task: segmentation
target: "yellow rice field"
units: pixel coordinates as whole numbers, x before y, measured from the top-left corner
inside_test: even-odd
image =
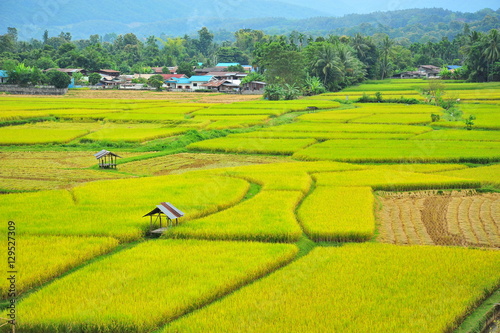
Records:
[[[310,254],[260,281],[240,290],[218,302],[168,325],[162,332],[312,332],[363,332],[448,332],[457,327],[457,323],[482,299],[484,291],[494,291],[500,283],[498,268],[500,264],[500,252],[436,247],[403,247],[385,244],[364,243],[314,249]]]
[[[319,186],[304,200],[298,211],[298,217],[305,231],[310,238],[316,241],[364,241],[369,239],[373,236],[375,229],[375,224],[373,212],[374,200],[371,188],[367,187],[341,187]]]
[[[160,240],[145,242],[129,250],[123,251],[105,259],[94,263],[53,283],[42,290],[29,296],[19,305],[19,309],[24,315],[19,319],[18,326],[23,332],[64,331],[72,330],[110,332],[143,332],[150,331],[188,311],[207,303],[258,277],[263,275],[289,262],[298,250],[294,245],[252,243]]]
[[[408,97],[424,100],[418,91],[429,84],[423,80],[387,80],[293,101],[267,101],[255,96],[191,93],[102,91],[71,91],[64,97],[0,96],[0,140],[11,141],[0,146],[0,221],[16,221],[17,256],[19,263],[17,311],[19,332],[422,332],[450,332],[500,286],[497,193],[499,186],[498,84],[446,83],[446,98],[459,97],[463,118],[452,122],[441,108],[426,104],[352,103],[360,96],[380,91],[384,98]],[[156,219],[143,216],[162,202],[170,202],[186,214],[158,238],[148,232],[161,226]],[[105,148],[124,157],[116,170],[98,170],[93,153]],[[3,299],[1,318],[6,316],[8,286],[5,278],[0,287]],[[472,130],[465,130],[464,118],[476,115]],[[431,122],[431,114],[440,114],[440,122]]]

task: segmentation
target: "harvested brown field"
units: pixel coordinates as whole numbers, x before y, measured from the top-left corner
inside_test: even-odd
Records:
[[[213,93],[178,92],[167,92],[145,91],[115,90],[71,90],[63,97],[72,98],[87,98],[91,99],[95,98],[102,99],[137,99],[160,100],[169,100],[186,102],[209,103],[231,103],[235,102],[256,100],[262,98],[262,95],[245,95],[235,94]]]
[[[439,245],[500,248],[500,193],[479,194],[474,191],[455,191],[445,192],[423,191],[393,194],[387,193],[379,193],[379,200],[381,204],[381,208],[377,213],[379,224],[379,232],[378,241],[396,244]]]
[[[84,182],[108,179],[126,178],[132,176],[114,172],[99,170],[92,170],[88,168],[97,164],[97,161],[93,155],[97,152],[80,151],[78,152],[67,152],[46,151],[42,152],[0,152],[0,191],[7,190],[27,191],[46,190],[65,188]],[[143,155],[144,153],[119,152],[121,157],[131,157]]]
[[[177,92],[166,92],[149,91],[117,90],[114,89],[102,90],[78,89],[72,90],[70,89],[67,94],[63,95],[14,95],[0,94],[4,97],[12,96],[15,98],[71,98],[94,99],[126,99],[169,100],[181,102],[212,103],[228,103],[249,101],[261,99],[263,95],[244,95],[236,94],[214,93]]]
[[[248,165],[273,163],[294,162],[289,159],[280,157],[262,156],[247,156],[243,155],[239,156],[225,154],[181,153],[180,154],[170,155],[126,163],[120,165],[120,171],[141,175],[154,175],[156,176],[170,174],[178,174],[195,170],[210,169]]]

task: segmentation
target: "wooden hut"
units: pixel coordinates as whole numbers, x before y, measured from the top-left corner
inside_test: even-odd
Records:
[[[177,224],[180,217],[184,216],[184,213],[178,209],[170,203],[166,202],[161,202],[157,207],[142,217],[150,216],[150,233],[161,233],[169,227],[173,226]],[[165,216],[165,227],[162,227],[162,216]],[[159,228],[155,229],[155,225],[159,220]],[[154,221],[153,222],[153,217],[156,217]]]
[[[116,168],[116,159],[121,157],[109,151],[105,150],[102,150],[95,154],[94,155],[98,161],[100,169],[101,168]]]

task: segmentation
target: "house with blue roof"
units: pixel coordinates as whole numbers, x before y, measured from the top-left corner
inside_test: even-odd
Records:
[[[206,75],[204,76],[193,76],[189,79],[191,82],[191,89],[194,90],[202,89],[205,88],[200,85],[205,84],[213,80],[214,78],[214,76]]]
[[[176,78],[174,77],[169,80],[165,82],[168,86],[173,88],[171,89],[193,90],[204,89],[202,85],[214,80],[214,76],[210,76],[193,76],[190,78]]]
[[[219,63],[214,67],[221,67],[226,68],[230,66],[237,66],[241,64],[239,63]]]
[[[5,83],[7,82],[8,76],[7,72],[4,70],[0,70],[0,83]]]

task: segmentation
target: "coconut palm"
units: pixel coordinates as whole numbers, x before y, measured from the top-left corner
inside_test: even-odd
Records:
[[[333,76],[335,72],[336,51],[334,45],[329,43],[324,43],[319,50],[318,54],[313,61],[313,66],[315,73],[322,81],[325,86],[329,86],[328,82],[333,79]]]
[[[500,36],[497,29],[492,29],[486,37],[486,43],[487,47],[484,49],[483,54],[486,58],[488,66],[488,81],[490,76],[490,71],[491,65],[497,61],[500,57]]]
[[[379,46],[380,51],[379,55],[379,60],[381,72],[381,79],[383,80],[388,73],[391,67],[390,63],[389,58],[392,52],[392,48],[394,44],[394,42],[387,36],[385,36],[385,37],[382,41]]]
[[[343,43],[335,43],[336,54],[336,58],[334,64],[335,72],[336,76],[340,79],[338,84],[342,87],[346,87],[363,79],[366,73],[361,62],[354,55],[354,50],[349,46]]]
[[[351,45],[357,54],[359,58],[360,59],[364,59],[366,56],[367,52],[370,48],[367,44],[364,37],[361,34],[357,33],[354,37],[355,38],[351,38]]]

